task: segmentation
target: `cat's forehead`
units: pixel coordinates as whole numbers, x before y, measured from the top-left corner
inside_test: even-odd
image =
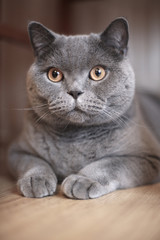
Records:
[[[61,68],[67,71],[71,71],[76,69],[80,69],[89,68],[93,65],[98,64],[101,57],[104,53],[104,51],[99,47],[100,39],[98,35],[96,34],[92,34],[88,35],[66,36],[61,35],[55,40],[54,45],[54,51],[50,53],[49,61],[53,61],[53,66],[55,61],[56,68],[57,67]]]
[[[61,38],[57,40],[57,44],[56,48],[57,52],[61,53],[61,54],[66,62],[67,58],[70,61],[76,61],[76,59],[80,61],[80,58],[82,61],[85,60],[89,53],[90,48],[89,43],[89,37],[85,36],[79,36],[75,37],[69,36],[71,37],[61,37]]]
[[[67,49],[69,51],[70,49],[75,51],[79,49],[79,48],[84,49],[88,48],[92,43],[93,47],[100,39],[98,35],[96,34],[91,34],[89,35],[79,35],[71,36],[73,35],[67,36],[63,35],[59,35],[55,41],[55,45],[56,43],[59,48]]]

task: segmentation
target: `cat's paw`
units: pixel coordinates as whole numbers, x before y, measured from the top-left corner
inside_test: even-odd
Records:
[[[24,197],[35,198],[41,198],[46,196],[50,196],[54,194],[56,190],[57,186],[57,179],[55,175],[53,174],[49,174],[45,173],[47,174],[27,174],[20,178],[17,183],[18,189],[22,195],[26,196]]]
[[[70,198],[79,199],[90,199],[97,198],[107,193],[109,189],[105,186],[102,186],[100,183],[82,175],[73,174],[64,179],[64,180],[62,183],[62,184],[61,188],[64,194]]]

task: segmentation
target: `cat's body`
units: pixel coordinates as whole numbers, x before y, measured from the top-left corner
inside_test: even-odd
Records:
[[[57,181],[62,182],[62,190],[68,197],[82,199],[95,198],[120,188],[126,188],[156,182],[160,171],[160,157],[159,142],[144,121],[135,90],[135,83],[134,74],[126,54],[127,50],[128,37],[127,22],[123,19],[116,19],[103,34],[92,34],[88,36],[74,36],[67,37],[54,34],[38,23],[30,23],[30,32],[31,40],[36,56],[36,61],[30,68],[27,79],[27,86],[30,104],[33,111],[27,112],[23,132],[17,141],[10,147],[9,163],[12,173],[19,178],[18,185],[21,193],[28,197],[41,197],[53,194],[56,189]]]

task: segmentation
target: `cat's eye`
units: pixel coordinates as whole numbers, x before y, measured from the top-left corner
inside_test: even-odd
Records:
[[[63,74],[59,69],[55,68],[51,68],[48,72],[48,76],[49,80],[53,81],[54,82],[58,82],[62,80],[63,78]]]
[[[95,81],[99,81],[103,79],[106,75],[106,71],[103,67],[99,66],[95,66],[90,72],[90,78]]]

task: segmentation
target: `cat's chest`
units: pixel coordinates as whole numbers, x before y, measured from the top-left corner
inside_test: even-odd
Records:
[[[79,139],[78,138],[72,139],[57,138],[43,133],[39,139],[39,142],[37,142],[37,148],[40,152],[43,157],[52,165],[55,172],[60,178],[64,178],[70,174],[78,172],[82,168],[88,164],[94,161],[98,160],[108,154],[112,151],[112,145],[107,134],[102,136],[96,136],[88,137],[90,136],[85,136]]]

